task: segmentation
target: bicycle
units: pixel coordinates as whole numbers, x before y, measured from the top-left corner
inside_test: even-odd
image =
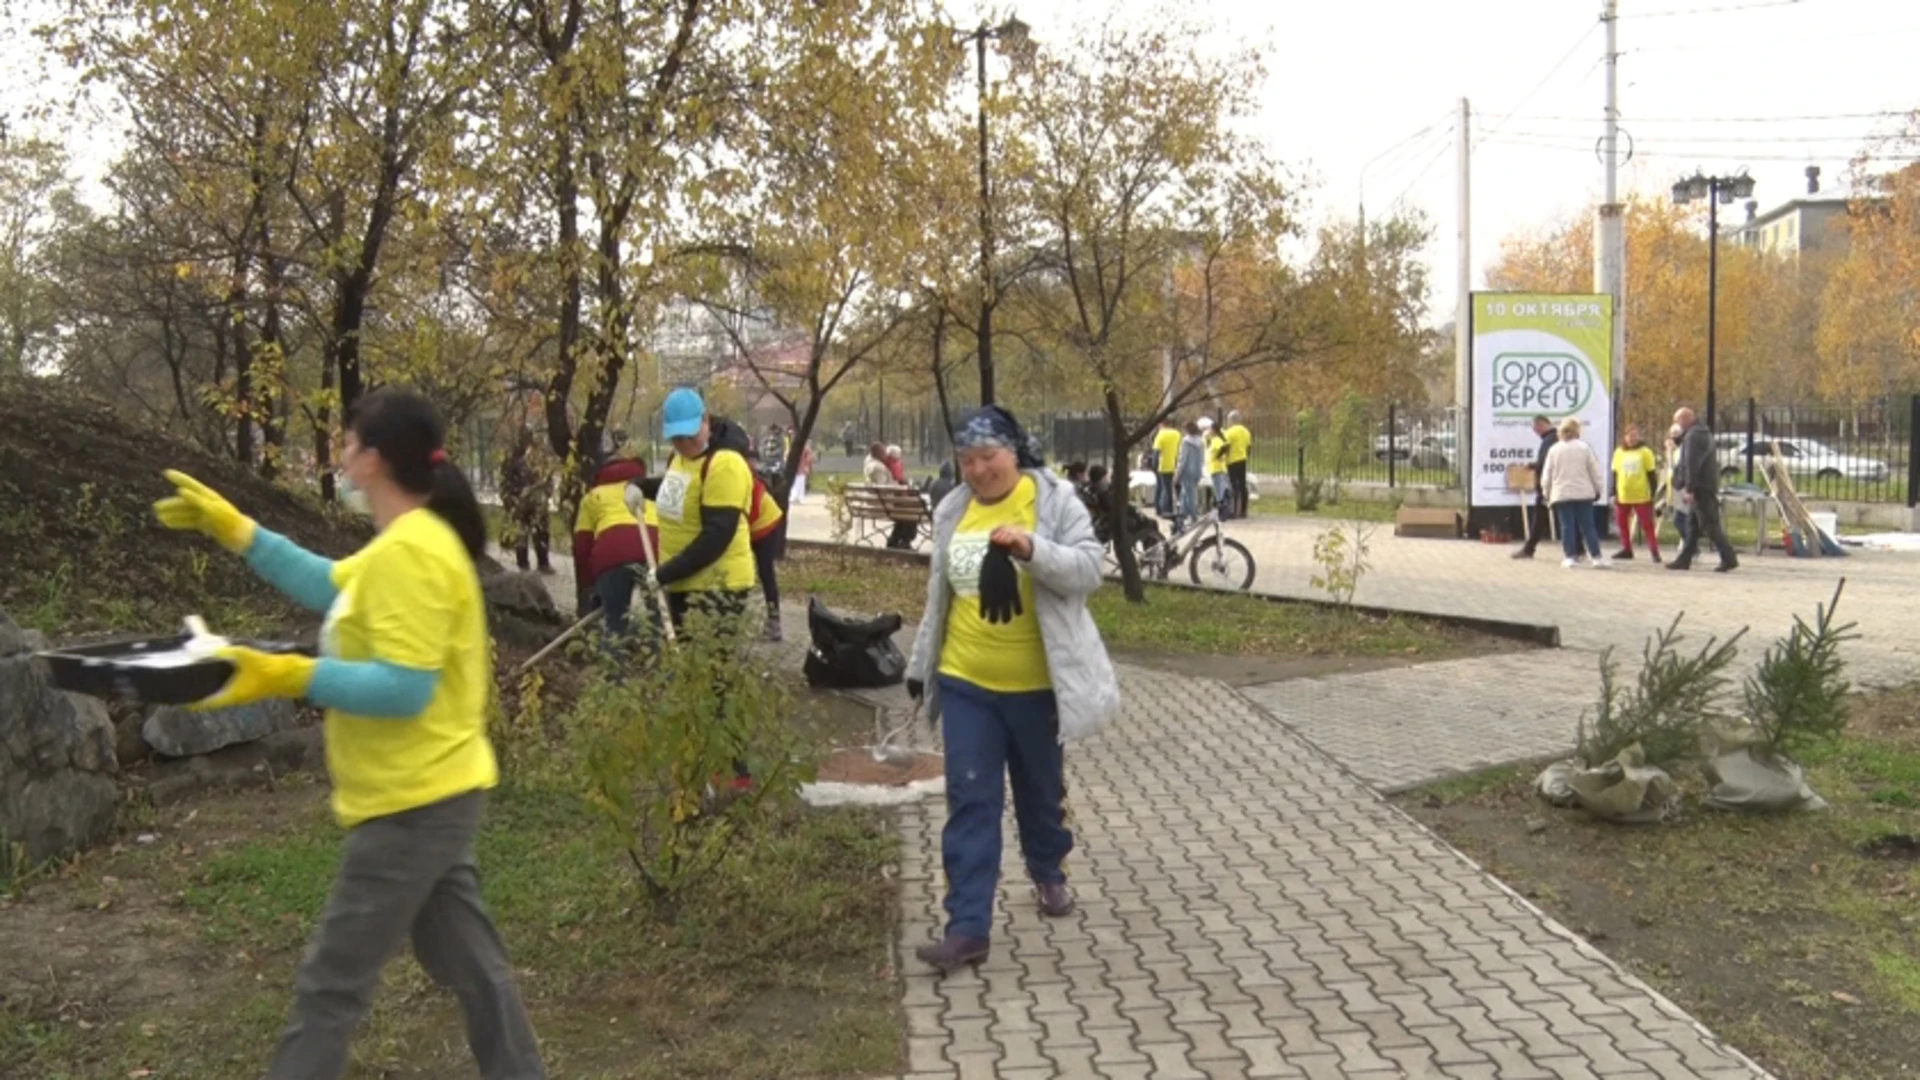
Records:
[[[1256,571],[1255,561],[1249,550],[1241,543],[1225,536],[1217,510],[1211,510],[1195,519],[1169,539],[1151,546],[1140,555],[1141,570],[1156,580],[1165,581],[1174,567],[1186,560],[1192,584],[1242,591],[1250,590]],[[1203,569],[1209,574],[1209,580],[1202,580]]]

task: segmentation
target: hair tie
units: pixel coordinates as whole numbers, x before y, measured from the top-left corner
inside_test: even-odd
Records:
[[[447,464],[449,460],[447,452],[442,448],[436,448],[429,454],[429,463],[436,466]]]

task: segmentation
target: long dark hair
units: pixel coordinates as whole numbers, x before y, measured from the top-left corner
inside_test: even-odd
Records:
[[[445,426],[430,403],[423,396],[408,390],[388,387],[367,394],[356,403],[347,422],[362,447],[378,451],[399,486],[410,493],[427,496],[427,509],[441,517],[456,532],[471,558],[478,560],[485,551],[487,532],[484,515],[464,473],[448,458],[444,449]]]

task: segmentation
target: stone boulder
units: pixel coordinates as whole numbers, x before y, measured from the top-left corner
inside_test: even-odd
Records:
[[[483,594],[491,611],[511,615],[523,620],[554,625],[562,624],[562,615],[545,579],[537,574],[525,572],[502,572],[482,577]]]
[[[106,705],[98,700],[62,692],[53,686],[43,666],[27,653],[39,640],[0,612],[0,840],[23,845],[28,860],[37,861],[65,856],[107,838],[114,826],[119,800],[114,730]]]
[[[255,741],[298,726],[297,711],[292,701],[274,699],[228,708],[200,711],[178,706],[155,706],[141,722],[140,734],[145,743],[160,755],[176,758],[208,754],[226,747]]]

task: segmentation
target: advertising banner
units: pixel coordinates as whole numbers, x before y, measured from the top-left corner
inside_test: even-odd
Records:
[[[1509,487],[1509,466],[1533,464],[1540,440],[1531,427],[1535,417],[1544,416],[1555,425],[1571,415],[1581,421],[1582,436],[1606,466],[1612,451],[1612,298],[1606,295],[1499,293],[1474,293],[1471,302],[1472,480],[1469,495],[1471,507],[1508,507],[1522,505],[1524,492]]]

